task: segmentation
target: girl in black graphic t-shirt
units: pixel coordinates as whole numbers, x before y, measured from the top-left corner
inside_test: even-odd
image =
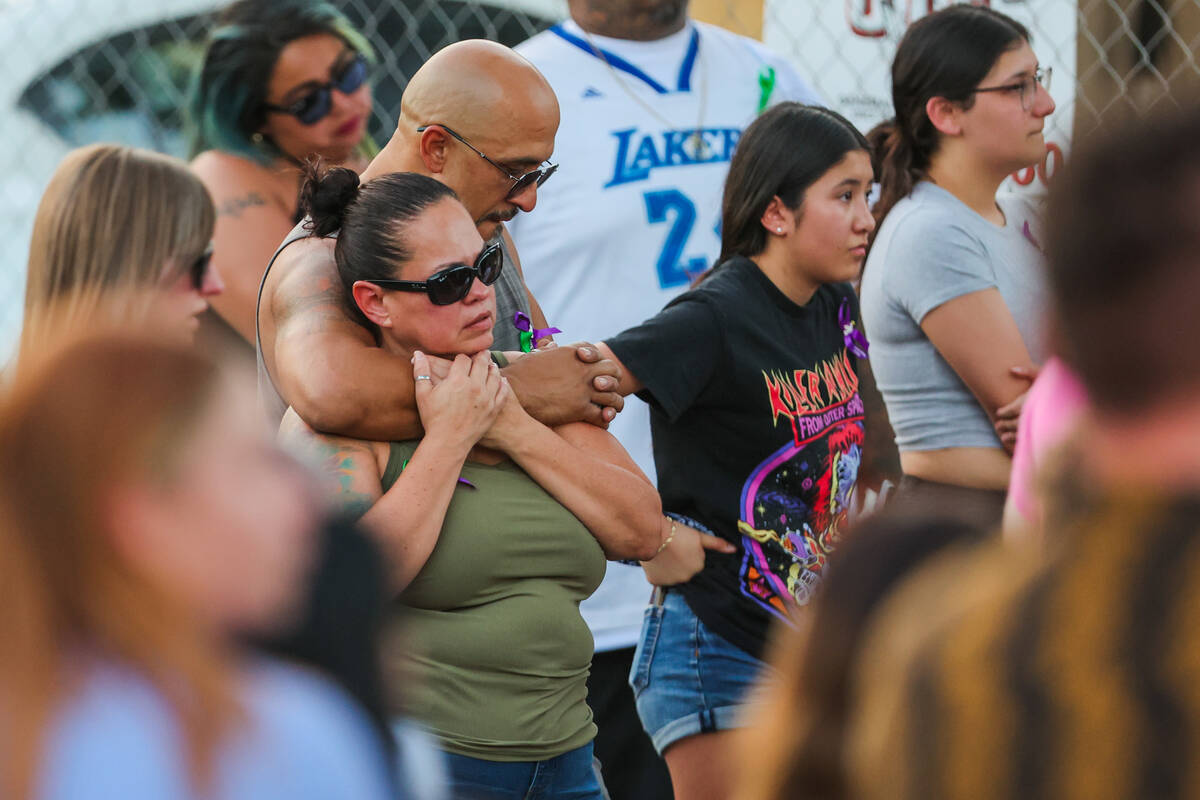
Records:
[[[784,102],[768,111],[745,130],[732,161],[723,199],[721,262],[698,287],[674,300],[656,317],[607,341],[601,348],[623,366],[622,392],[636,392],[651,405],[655,461],[663,506],[677,522],[663,552],[644,565],[651,582],[671,588],[647,612],[631,678],[642,721],[670,768],[677,798],[718,798],[730,795],[722,752],[727,752],[727,729],[735,726],[745,692],[759,672],[766,629],[812,597],[843,524],[861,460],[864,430],[862,402],[858,394],[857,359],[866,355],[854,292],[847,282],[857,277],[874,224],[866,201],[873,177],[866,140],[846,119],[826,109]]]

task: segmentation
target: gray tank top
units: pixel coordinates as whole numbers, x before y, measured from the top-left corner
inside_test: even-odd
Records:
[[[497,315],[492,350],[515,351],[520,349],[519,333],[514,324],[514,316],[519,311],[529,315],[530,309],[527,291],[513,261],[512,254],[498,227],[493,240],[500,243],[504,259],[504,267],[494,286],[497,305]],[[256,306],[256,355],[259,405],[273,426],[277,426],[287,408],[287,404],[280,395],[266,366],[263,355],[259,319],[261,313],[262,293],[267,277],[280,253],[291,244],[310,235],[305,226],[308,222],[307,218],[296,225],[276,250],[267,266],[260,284]],[[335,233],[327,238],[337,238]]]

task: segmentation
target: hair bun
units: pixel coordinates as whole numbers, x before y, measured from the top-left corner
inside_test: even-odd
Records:
[[[300,193],[300,207],[311,220],[310,229],[315,236],[327,236],[341,228],[347,209],[357,199],[360,183],[359,175],[353,170],[341,167],[323,170],[320,164],[311,164],[305,169],[306,179]]]

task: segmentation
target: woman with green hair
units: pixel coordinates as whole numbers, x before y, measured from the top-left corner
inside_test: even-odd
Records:
[[[334,6],[315,0],[238,0],[219,14],[191,91],[192,168],[212,194],[217,210],[213,260],[225,280],[225,292],[206,320],[205,335],[225,331],[227,341],[253,346],[255,301],[262,272],[277,246],[299,220],[298,199],[303,164],[316,156],[328,164],[362,169],[375,150],[366,133],[373,98],[366,78],[374,55],[367,41]]]

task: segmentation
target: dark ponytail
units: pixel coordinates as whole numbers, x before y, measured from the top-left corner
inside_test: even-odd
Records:
[[[936,132],[926,116],[923,126],[919,124],[915,131],[908,126],[902,127],[896,118],[881,123],[867,135],[872,145],[872,162],[876,167],[876,175],[880,188],[880,195],[873,209],[877,227],[895,204],[908,195],[925,174],[937,144]]]
[[[401,278],[401,267],[412,257],[406,234],[408,226],[426,209],[445,198],[458,198],[451,189],[433,178],[413,173],[394,173],[377,177],[360,186],[358,174],[346,168],[323,169],[319,164],[306,167],[306,178],[300,194],[301,207],[310,218],[311,236],[325,236],[338,231],[335,255],[339,276],[349,298],[355,281]]]
[[[1031,39],[1028,30],[1018,22],[1001,13],[979,6],[955,5],[925,17],[910,26],[899,44],[892,66],[892,90],[895,118],[872,131],[873,161],[879,165],[877,172],[882,191],[873,211],[880,224],[897,202],[909,194],[917,182],[924,178],[939,144],[939,136],[924,108],[931,98],[942,97],[969,108],[974,101],[973,92],[1003,53]]]
[[[760,219],[775,195],[790,209],[799,209],[808,188],[851,151],[868,149],[867,142],[859,131],[841,115],[826,108],[785,102],[772,107],[747,127],[740,139],[732,159],[724,190],[722,209],[722,236],[721,263],[735,256],[752,257],[764,251],[768,240]]]

